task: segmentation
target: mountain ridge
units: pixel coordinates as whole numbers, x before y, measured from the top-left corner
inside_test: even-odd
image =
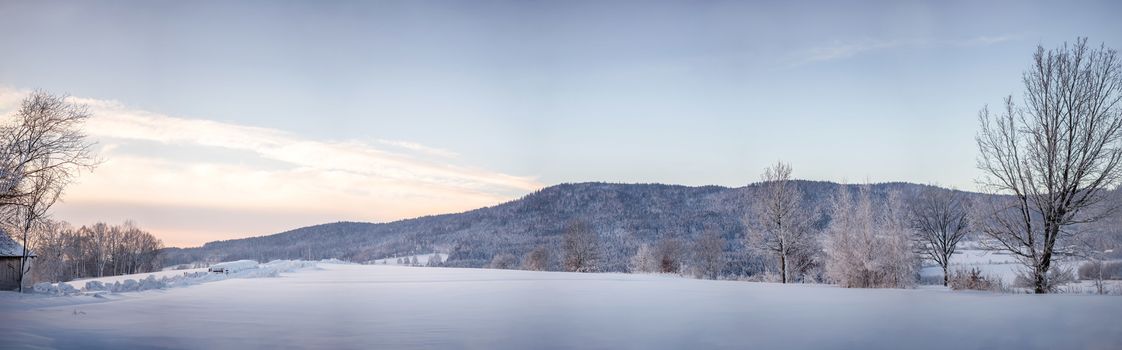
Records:
[[[435,251],[450,253],[448,266],[479,267],[486,265],[495,254],[506,253],[521,256],[538,245],[549,247],[559,256],[556,247],[566,224],[575,220],[584,221],[600,235],[606,253],[604,270],[621,271],[626,269],[626,259],[640,244],[666,237],[690,240],[705,230],[716,230],[728,243],[727,250],[734,255],[744,249],[742,239],[746,231],[751,194],[761,183],[754,183],[739,187],[712,185],[696,186],[654,183],[579,182],[559,184],[543,188],[510,201],[456,213],[429,215],[380,223],[344,221],[307,226],[274,234],[209,242],[194,248],[169,248],[164,251],[166,264],[244,259],[266,260],[299,258],[308,259],[336,258],[357,261],[367,261],[385,257]],[[803,191],[805,206],[817,213],[816,227],[824,227],[830,219],[822,215],[825,205],[842,184],[827,181],[793,180],[794,184]],[[889,190],[896,190],[908,197],[929,186],[905,182],[887,182],[871,184],[843,184],[851,190],[868,185],[876,198],[882,198]],[[973,196],[989,196],[980,193],[968,192]]]

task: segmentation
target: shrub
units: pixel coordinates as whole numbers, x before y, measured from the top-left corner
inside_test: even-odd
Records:
[[[516,267],[518,263],[518,259],[514,255],[507,253],[502,253],[494,256],[494,257],[490,264],[490,268],[495,269],[512,269]]]
[[[1073,269],[1064,265],[1056,265],[1048,271],[1045,282],[1046,282],[1045,289],[1051,293],[1063,292],[1062,286],[1069,283],[1076,282],[1076,278]],[[1035,288],[1031,271],[1026,271],[1018,274],[1014,280],[1014,287],[1033,289]]]
[[[971,290],[994,291],[996,292],[1004,290],[1001,280],[994,277],[983,275],[981,270],[977,268],[972,268],[969,270],[958,270],[952,273],[948,281],[949,287],[955,290]]]

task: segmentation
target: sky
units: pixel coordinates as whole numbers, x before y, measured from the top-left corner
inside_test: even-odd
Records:
[[[88,1],[0,1],[0,113],[7,116],[27,92],[36,89],[68,95],[95,113],[86,127],[104,163],[72,184],[53,215],[76,225],[133,219],[172,246],[196,246],[208,241],[271,234],[303,226],[344,220],[380,222],[491,206],[557,183],[593,181],[738,186],[757,181],[764,168],[780,159],[793,165],[795,178],[856,182],[908,181],[975,190],[977,111],[1021,92],[1021,76],[1038,44],[1050,49],[1081,36],[1113,48],[1122,48],[1122,1],[1031,2],[1027,1],[838,2],[727,1]]]

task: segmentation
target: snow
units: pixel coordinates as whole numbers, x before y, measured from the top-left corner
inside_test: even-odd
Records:
[[[274,277],[283,272],[288,272],[316,266],[314,262],[306,261],[276,260],[263,265],[251,260],[217,263],[210,267],[220,266],[231,269],[229,273],[214,273],[205,268],[182,270],[164,270],[156,272],[91,278],[59,283],[38,283],[32,289],[35,293],[57,295],[96,294],[107,292],[113,293],[134,292],[185,286],[236,278]],[[335,259],[323,262],[343,263]]]
[[[1012,283],[1018,273],[1022,271],[1023,267],[1013,256],[1003,252],[979,249],[962,249],[957,252],[951,257],[949,269],[952,273],[960,269],[967,270],[973,268],[977,268],[985,275],[999,278],[1007,285]],[[928,277],[937,277],[941,279],[943,273],[941,268],[937,266],[926,266],[920,272],[921,276]]]
[[[23,257],[23,246],[10,237],[7,233],[0,229],[0,257]],[[32,252],[28,252],[30,257],[36,255]]]
[[[999,279],[1007,286],[1012,286],[1018,274],[1023,272],[1025,268],[1016,258],[1006,252],[983,249],[976,247],[977,243],[969,242],[976,245],[967,249],[960,249],[950,260],[950,273],[960,270],[968,270],[972,268],[976,268],[981,271],[983,275]],[[1066,292],[1085,293],[1092,293],[1096,290],[1091,281],[1079,281],[1065,285],[1060,289]],[[941,281],[943,273],[941,268],[937,266],[925,266],[920,272],[921,276],[933,281]],[[1086,261],[1082,260],[1067,261],[1055,260],[1052,268],[1065,267],[1075,270]],[[1122,281],[1105,281],[1107,291],[1116,294],[1122,292]]]
[[[231,273],[251,269],[258,268],[258,262],[253,260],[239,260],[228,262],[218,263],[213,265],[208,268],[208,272],[216,272]]]
[[[1002,348],[1051,349],[1116,348],[1122,341],[1122,298],[1114,296],[1001,294],[924,289],[847,289],[824,285],[788,285],[726,281],[705,281],[658,275],[591,274],[320,263],[317,268],[279,274],[277,278],[229,279],[180,288],[89,296],[50,297],[0,292],[0,315],[18,322],[0,322],[0,338],[13,347],[100,348],[150,347],[205,349],[277,348],[480,349],[680,349],[684,348],[897,349],[983,349]]]

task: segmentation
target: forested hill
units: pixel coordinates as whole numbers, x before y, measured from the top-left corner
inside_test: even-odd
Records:
[[[741,251],[753,192],[757,185],[734,188],[715,186],[696,187],[658,184],[577,183],[552,186],[506,203],[455,214],[437,215],[386,223],[339,222],[306,227],[267,236],[211,242],[199,248],[170,248],[165,251],[165,265],[205,260],[222,261],[241,259],[267,260],[297,258],[311,259],[336,258],[354,261],[366,261],[380,258],[435,251],[450,253],[448,266],[484,267],[496,254],[507,253],[520,257],[537,246],[544,246],[558,253],[562,234],[567,224],[578,219],[600,235],[604,259],[601,263],[604,270],[621,271],[625,269],[627,259],[641,243],[650,243],[665,237],[691,240],[706,230],[714,230],[726,238],[731,260]],[[828,182],[795,181],[805,195],[805,205],[816,213],[817,226],[822,227],[830,220],[825,209],[840,185]],[[883,198],[889,190],[898,190],[906,199],[927,186],[905,183],[871,184],[874,199]],[[854,191],[858,185],[847,185]]]

